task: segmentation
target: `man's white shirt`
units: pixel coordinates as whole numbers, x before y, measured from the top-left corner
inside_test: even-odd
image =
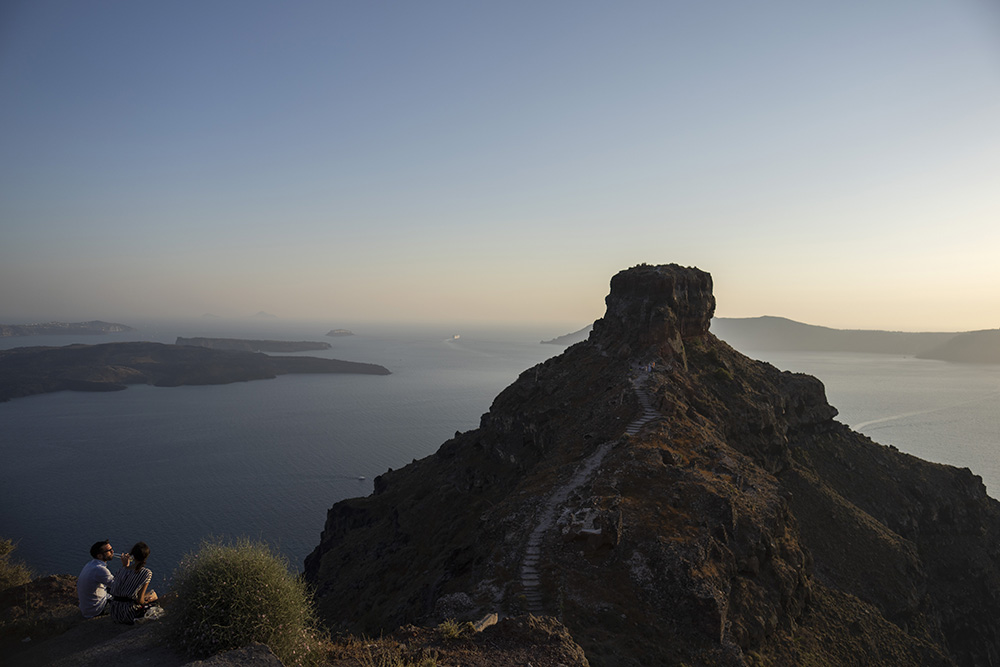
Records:
[[[91,618],[101,614],[108,600],[108,594],[106,588],[114,579],[105,562],[94,558],[84,566],[78,578],[77,586],[80,609],[84,617]]]

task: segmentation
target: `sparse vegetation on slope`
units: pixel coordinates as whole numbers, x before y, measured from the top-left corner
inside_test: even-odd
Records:
[[[272,553],[267,545],[247,540],[240,540],[230,544],[207,540],[197,553],[186,556],[176,572],[173,588],[176,598],[167,617],[171,636],[181,649],[193,657],[203,657],[256,642],[266,644],[285,665],[317,665],[325,658],[326,646],[318,632],[310,595],[303,581],[289,572],[286,561]]]
[[[16,544],[10,539],[0,539],[0,591],[16,586],[28,583],[31,579],[33,574],[30,568],[22,562],[12,558],[12,553],[16,548]]]

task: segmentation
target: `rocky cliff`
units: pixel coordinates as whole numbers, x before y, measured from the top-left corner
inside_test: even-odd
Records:
[[[748,359],[708,332],[714,306],[711,276],[695,268],[642,265],[614,276],[605,313],[587,340],[524,373],[497,397],[477,430],[457,434],[435,454],[377,478],[373,496],[339,502],[330,509],[320,543],[304,564],[324,617],[336,627],[376,633],[406,623],[477,617],[487,611],[553,614],[565,622],[594,665],[999,665],[1000,641],[992,620],[1000,610],[1000,507],[970,471],[925,462],[876,443],[838,423],[819,380]]]

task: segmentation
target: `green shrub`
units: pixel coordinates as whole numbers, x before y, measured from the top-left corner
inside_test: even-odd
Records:
[[[444,639],[455,640],[474,633],[475,629],[471,622],[460,623],[452,619],[447,619],[438,625],[437,629]]]
[[[22,561],[12,560],[11,555],[17,546],[11,539],[0,539],[0,591],[27,583],[32,579],[34,573]]]
[[[215,540],[204,541],[198,553],[186,555],[174,575],[172,591],[176,596],[166,617],[172,637],[179,647],[193,657],[201,657],[259,642],[266,644],[285,665],[316,665],[325,657],[325,643],[320,640],[311,597],[303,581],[289,572],[287,561],[271,552],[267,545],[244,539],[228,544]]]

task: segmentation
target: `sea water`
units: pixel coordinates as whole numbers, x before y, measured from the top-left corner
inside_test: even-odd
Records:
[[[111,393],[62,392],[19,398],[0,405],[0,536],[18,540],[17,555],[41,573],[77,573],[87,559],[90,544],[108,537],[117,552],[142,539],[151,547],[150,567],[163,585],[180,559],[207,538],[249,537],[272,544],[296,570],[319,541],[328,508],[340,499],[371,494],[374,476],[430,454],[457,432],[476,428],[495,396],[524,370],[563,350],[540,342],[539,332],[523,330],[456,332],[452,329],[390,329],[324,340],[324,330],[287,332],[275,326],[243,328],[236,337],[329,341],[334,348],[302,354],[382,364],[392,375],[309,374],[223,385],[160,388],[142,385]],[[88,343],[141,339],[173,342],[176,335],[165,326],[131,334],[81,338]],[[62,336],[57,340],[19,339],[26,344],[69,344]],[[1,339],[8,348],[14,339]]]
[[[823,381],[829,403],[839,410],[837,419],[882,444],[891,445],[926,460],[968,468],[982,477],[990,495],[1000,498],[1000,365],[961,364],[897,355],[846,353],[785,353],[748,351],[748,356],[770,362],[781,369],[813,375]]]
[[[432,453],[456,432],[475,428],[496,395],[522,372],[563,349],[538,343],[561,332],[517,329],[457,333],[453,328],[383,328],[348,337],[323,339],[325,329],[289,328],[276,324],[207,330],[203,323],[184,327],[161,323],[137,333],[80,339],[89,343],[123,340],[173,341],[176,335],[227,335],[231,337],[330,341],[333,349],[303,354],[382,364],[392,375],[287,375],[271,380],[210,386],[159,388],[139,385],[113,393],[62,392],[16,399],[0,405],[0,535],[19,541],[17,555],[41,573],[76,573],[88,559],[89,544],[108,537],[119,552],[141,539],[151,546],[150,566],[160,588],[169,587],[169,575],[183,555],[207,538],[249,537],[270,543],[296,570],[318,542],[328,508],[339,499],[370,494],[374,476]],[[838,419],[879,441],[930,460],[966,467],[983,476],[991,493],[1000,490],[996,452],[1000,434],[1000,367],[960,365],[881,355],[747,353],[785,370],[810,373],[824,381],[829,401],[841,411]],[[3,346],[74,343],[62,337],[0,340]]]

